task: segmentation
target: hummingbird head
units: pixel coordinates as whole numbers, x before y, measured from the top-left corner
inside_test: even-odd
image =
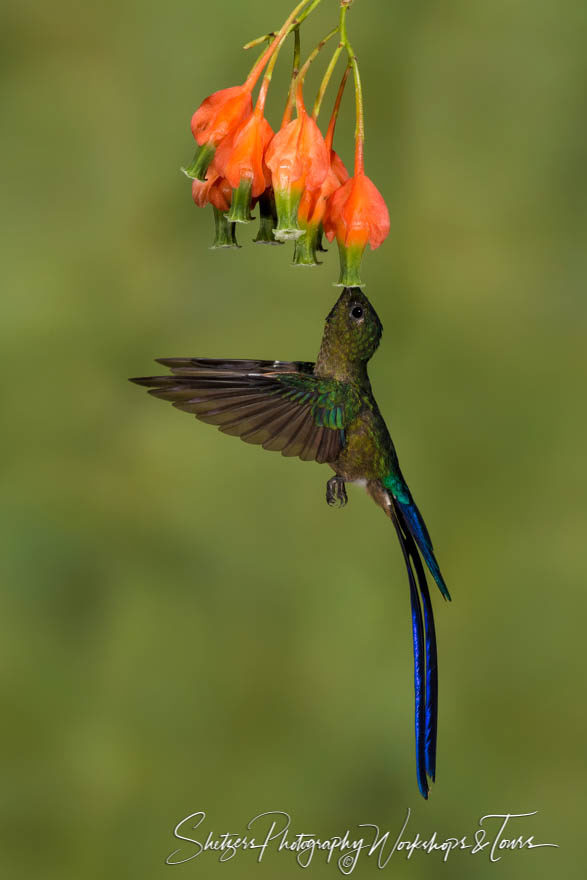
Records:
[[[323,344],[327,344],[346,360],[355,363],[369,361],[379,344],[383,329],[379,318],[364,292],[358,287],[346,287],[326,319]]]

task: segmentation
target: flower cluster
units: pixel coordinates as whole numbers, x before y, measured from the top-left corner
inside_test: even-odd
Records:
[[[337,241],[340,258],[340,286],[361,286],[360,267],[366,246],[376,249],[389,233],[389,216],[383,197],[364,171],[364,130],[362,93],[357,60],[347,37],[346,18],[350,0],[340,0],[340,23],[321,41],[300,68],[300,25],[321,0],[306,0],[295,7],[280,30],[250,43],[246,48],[266,41],[270,42],[242,85],[221,89],[204,100],[192,117],[191,130],[199,148],[190,167],[182,169],[192,180],[192,196],[197,206],[213,205],[215,223],[214,247],[237,247],[236,224],[250,222],[253,208],[259,207],[259,229],[255,242],[273,244],[294,241],[294,265],[317,266],[317,251],[322,250],[322,237]],[[274,132],[265,117],[265,103],[278,53],[286,37],[293,32],[295,38],[293,71],[286,107],[279,130]],[[333,148],[334,131],[347,79],[352,70],[356,97],[355,170],[352,177]],[[324,77],[311,113],[306,109],[303,93],[304,79],[310,64],[330,38],[338,34],[338,43]],[[343,49],[348,59],[325,136],[317,122],[325,90]],[[255,103],[252,92],[263,74],[263,78]]]

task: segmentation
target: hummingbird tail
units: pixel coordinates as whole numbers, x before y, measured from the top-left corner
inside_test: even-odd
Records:
[[[438,704],[438,681],[437,644],[432,605],[424,568],[417,546],[402,509],[392,494],[379,481],[367,485],[369,493],[391,519],[396,530],[404,558],[410,586],[414,664],[416,765],[418,786],[423,797],[427,800],[429,789],[428,778],[435,782],[436,766]]]
[[[397,507],[401,510],[403,520],[426,562],[428,568],[445,599],[451,602],[451,597],[440,570],[434,554],[431,540],[422,517],[414,501],[410,499],[407,504],[394,498]]]
[[[450,602],[451,598],[433,551],[433,545],[424,520],[402,476],[391,475],[383,481],[384,488],[391,491],[395,508],[401,512],[401,518],[417,545],[425,561],[427,566],[444,598]]]

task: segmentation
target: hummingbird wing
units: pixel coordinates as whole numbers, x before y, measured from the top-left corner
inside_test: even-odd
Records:
[[[299,362],[201,359],[197,358],[168,358],[157,361],[171,369],[172,375],[131,379],[135,383],[148,387],[152,395],[172,402],[174,406],[193,414],[202,421],[215,425],[225,433],[240,437],[243,441],[261,445],[266,449],[322,463],[336,460],[344,445],[345,439],[344,429],[357,405],[346,386],[334,380],[314,377],[312,362]]]

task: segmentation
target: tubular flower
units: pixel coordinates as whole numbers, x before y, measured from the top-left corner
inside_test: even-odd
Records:
[[[251,90],[245,86],[235,86],[215,92],[205,99],[193,115],[191,122],[192,133],[199,146],[191,166],[185,170],[187,175],[197,179],[204,180],[209,166],[220,143],[226,138],[232,135],[235,131],[253,112]]]
[[[336,151],[330,148],[330,169],[328,179],[333,179],[332,176],[338,181],[337,186],[329,190],[325,197],[324,209],[320,217],[319,229],[316,241],[316,250],[326,252],[327,249],[323,247],[322,239],[323,233],[323,222],[326,206],[326,202],[330,195],[335,191],[337,187],[345,183],[349,179],[349,175],[344,163]],[[328,135],[326,140],[328,145],[329,140]]]
[[[328,202],[324,222],[324,230],[329,242],[336,237],[339,250],[341,274],[338,284],[342,286],[363,286],[360,277],[360,266],[367,242],[374,251],[382,243],[389,233],[390,224],[388,211],[384,200],[379,191],[368,177],[361,170],[333,193]]]
[[[270,184],[270,175],[264,160],[265,149],[273,136],[271,127],[261,112],[255,111],[252,116],[241,124],[232,137],[223,142],[218,150],[212,167],[227,180],[232,190],[232,202],[228,219],[232,222],[248,222],[250,218],[251,200],[260,196]]]
[[[304,190],[298,209],[298,222],[303,234],[296,240],[294,253],[293,264],[298,265],[314,266],[319,264],[316,258],[316,251],[321,249],[321,243],[322,225],[329,197],[339,188],[340,182],[338,177],[331,166],[325,179],[317,190]]]
[[[330,152],[330,166],[337,178],[341,186],[349,180],[349,174],[344,163],[335,150],[331,149]]]
[[[358,61],[347,34],[347,15],[353,0],[338,0],[338,24],[327,33],[301,63],[302,24],[322,0],[298,0],[281,27],[245,44],[246,49],[266,44],[242,84],[215,91],[204,100],[193,115],[190,128],[199,148],[190,167],[182,169],[192,180],[192,195],[197,206],[213,205],[216,228],[215,246],[236,246],[235,224],[252,221],[251,211],[259,205],[259,227],[254,242],[279,245],[290,239],[295,242],[293,265],[318,265],[317,252],[325,250],[322,238],[337,239],[340,257],[340,285],[359,286],[361,261],[368,243],[373,249],[379,246],[389,232],[389,218],[383,198],[364,172],[365,129],[364,102]],[[265,117],[265,107],[278,57],[289,35],[293,35],[293,58],[283,119],[275,135]],[[335,131],[346,87],[352,80],[355,89],[354,178],[350,178],[344,163],[333,148]],[[334,36],[336,44],[309,114],[304,103],[304,85],[309,68]],[[348,56],[326,130],[322,134],[316,123],[331,79],[343,51]]]
[[[225,212],[230,208],[232,191],[230,185],[226,180],[212,171],[206,181],[192,180],[192,194],[194,201],[200,208],[209,204],[213,205],[215,225],[215,237],[211,248],[239,247],[235,232],[235,224],[228,221],[225,216]]]
[[[210,172],[206,181],[192,180],[192,194],[195,204],[201,207],[211,204],[219,210],[225,212],[230,209],[232,191],[229,183],[223,178],[216,173]]]
[[[299,238],[303,232],[297,223],[298,211],[303,192],[317,190],[325,180],[329,169],[329,157],[324,138],[315,122],[307,113],[304,108],[300,106],[298,118],[285,126],[275,135],[268,148],[266,156],[266,163],[270,169],[275,197],[278,220],[275,236],[280,241]]]

